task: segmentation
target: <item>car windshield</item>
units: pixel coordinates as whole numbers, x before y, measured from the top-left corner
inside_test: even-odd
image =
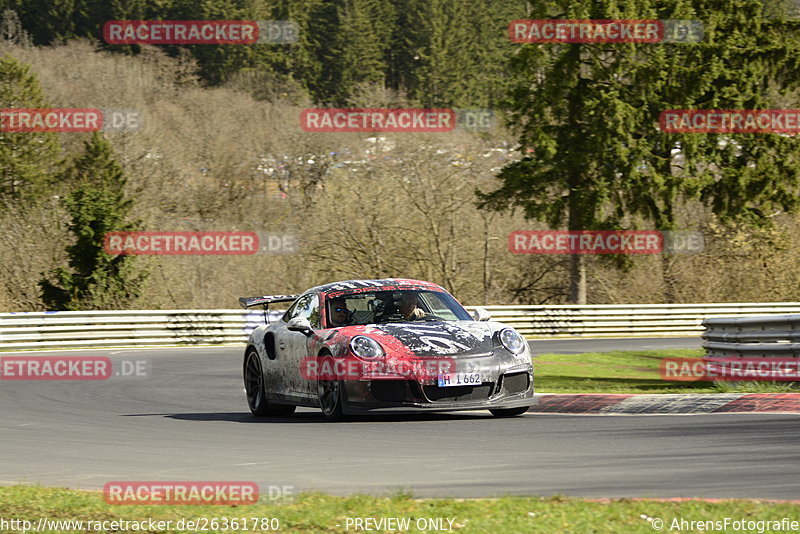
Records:
[[[327,321],[329,327],[415,321],[442,321],[473,320],[470,314],[448,293],[422,290],[385,290],[338,295],[327,298]]]

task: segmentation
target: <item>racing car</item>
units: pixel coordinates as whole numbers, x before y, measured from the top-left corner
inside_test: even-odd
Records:
[[[394,412],[432,412],[487,409],[497,417],[509,417],[523,414],[534,403],[533,368],[529,344],[515,329],[491,320],[488,311],[478,307],[472,316],[455,298],[439,285],[423,280],[389,279],[341,281],[313,287],[299,295],[279,295],[239,298],[240,304],[244,309],[263,305],[265,322],[251,331],[244,354],[243,374],[246,397],[251,412],[256,415],[290,415],[300,406],[320,408],[325,418],[336,421],[347,415]],[[268,305],[293,302],[280,319],[269,322]]]

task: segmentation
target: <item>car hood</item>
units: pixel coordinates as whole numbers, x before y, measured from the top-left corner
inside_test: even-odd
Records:
[[[389,323],[367,326],[363,333],[390,347],[394,344],[388,341],[398,341],[417,356],[431,356],[456,355],[463,356],[476,355],[485,355],[492,352],[494,347],[493,338],[494,332],[504,327],[497,323],[469,321],[432,321],[424,322],[417,321],[404,323]]]

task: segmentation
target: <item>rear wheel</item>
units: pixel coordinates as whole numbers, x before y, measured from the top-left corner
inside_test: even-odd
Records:
[[[245,389],[248,405],[252,413],[257,416],[280,415],[291,415],[296,410],[296,406],[278,405],[273,405],[267,402],[264,380],[260,359],[256,350],[251,348],[247,352],[244,363],[244,368],[243,372]]]
[[[512,408],[504,409],[491,409],[489,410],[494,416],[499,417],[512,417],[520,415],[526,413],[530,407],[525,406],[525,407]]]

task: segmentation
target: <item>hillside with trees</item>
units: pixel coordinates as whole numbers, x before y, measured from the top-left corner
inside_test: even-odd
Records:
[[[129,2],[0,0],[0,108],[96,108],[140,111],[143,123],[137,131],[90,133],[0,132],[0,311],[62,309],[233,308],[239,295],[298,292],[312,285],[346,278],[409,277],[439,282],[466,304],[614,303],[800,301],[799,153],[797,137],[774,134],[665,134],[656,128],[659,110],[684,107],[728,109],[798,109],[800,24],[781,3],[740,0],[705,2],[640,2],[637,8],[611,2],[556,2],[429,0],[133,1]],[[707,34],[698,44],[511,44],[506,24],[517,18],[660,18],[704,20]],[[513,255],[507,237],[513,230],[637,228],[702,231],[705,249],[697,254],[613,256]],[[304,107],[483,107],[495,110],[498,126],[482,133],[462,129],[445,133],[324,133],[303,131],[298,120]],[[293,20],[300,28],[298,43],[282,45],[107,45],[98,38],[106,20]],[[102,250],[102,234],[126,229],[170,231],[263,231],[297,236],[295,253],[247,256],[110,256]]]

